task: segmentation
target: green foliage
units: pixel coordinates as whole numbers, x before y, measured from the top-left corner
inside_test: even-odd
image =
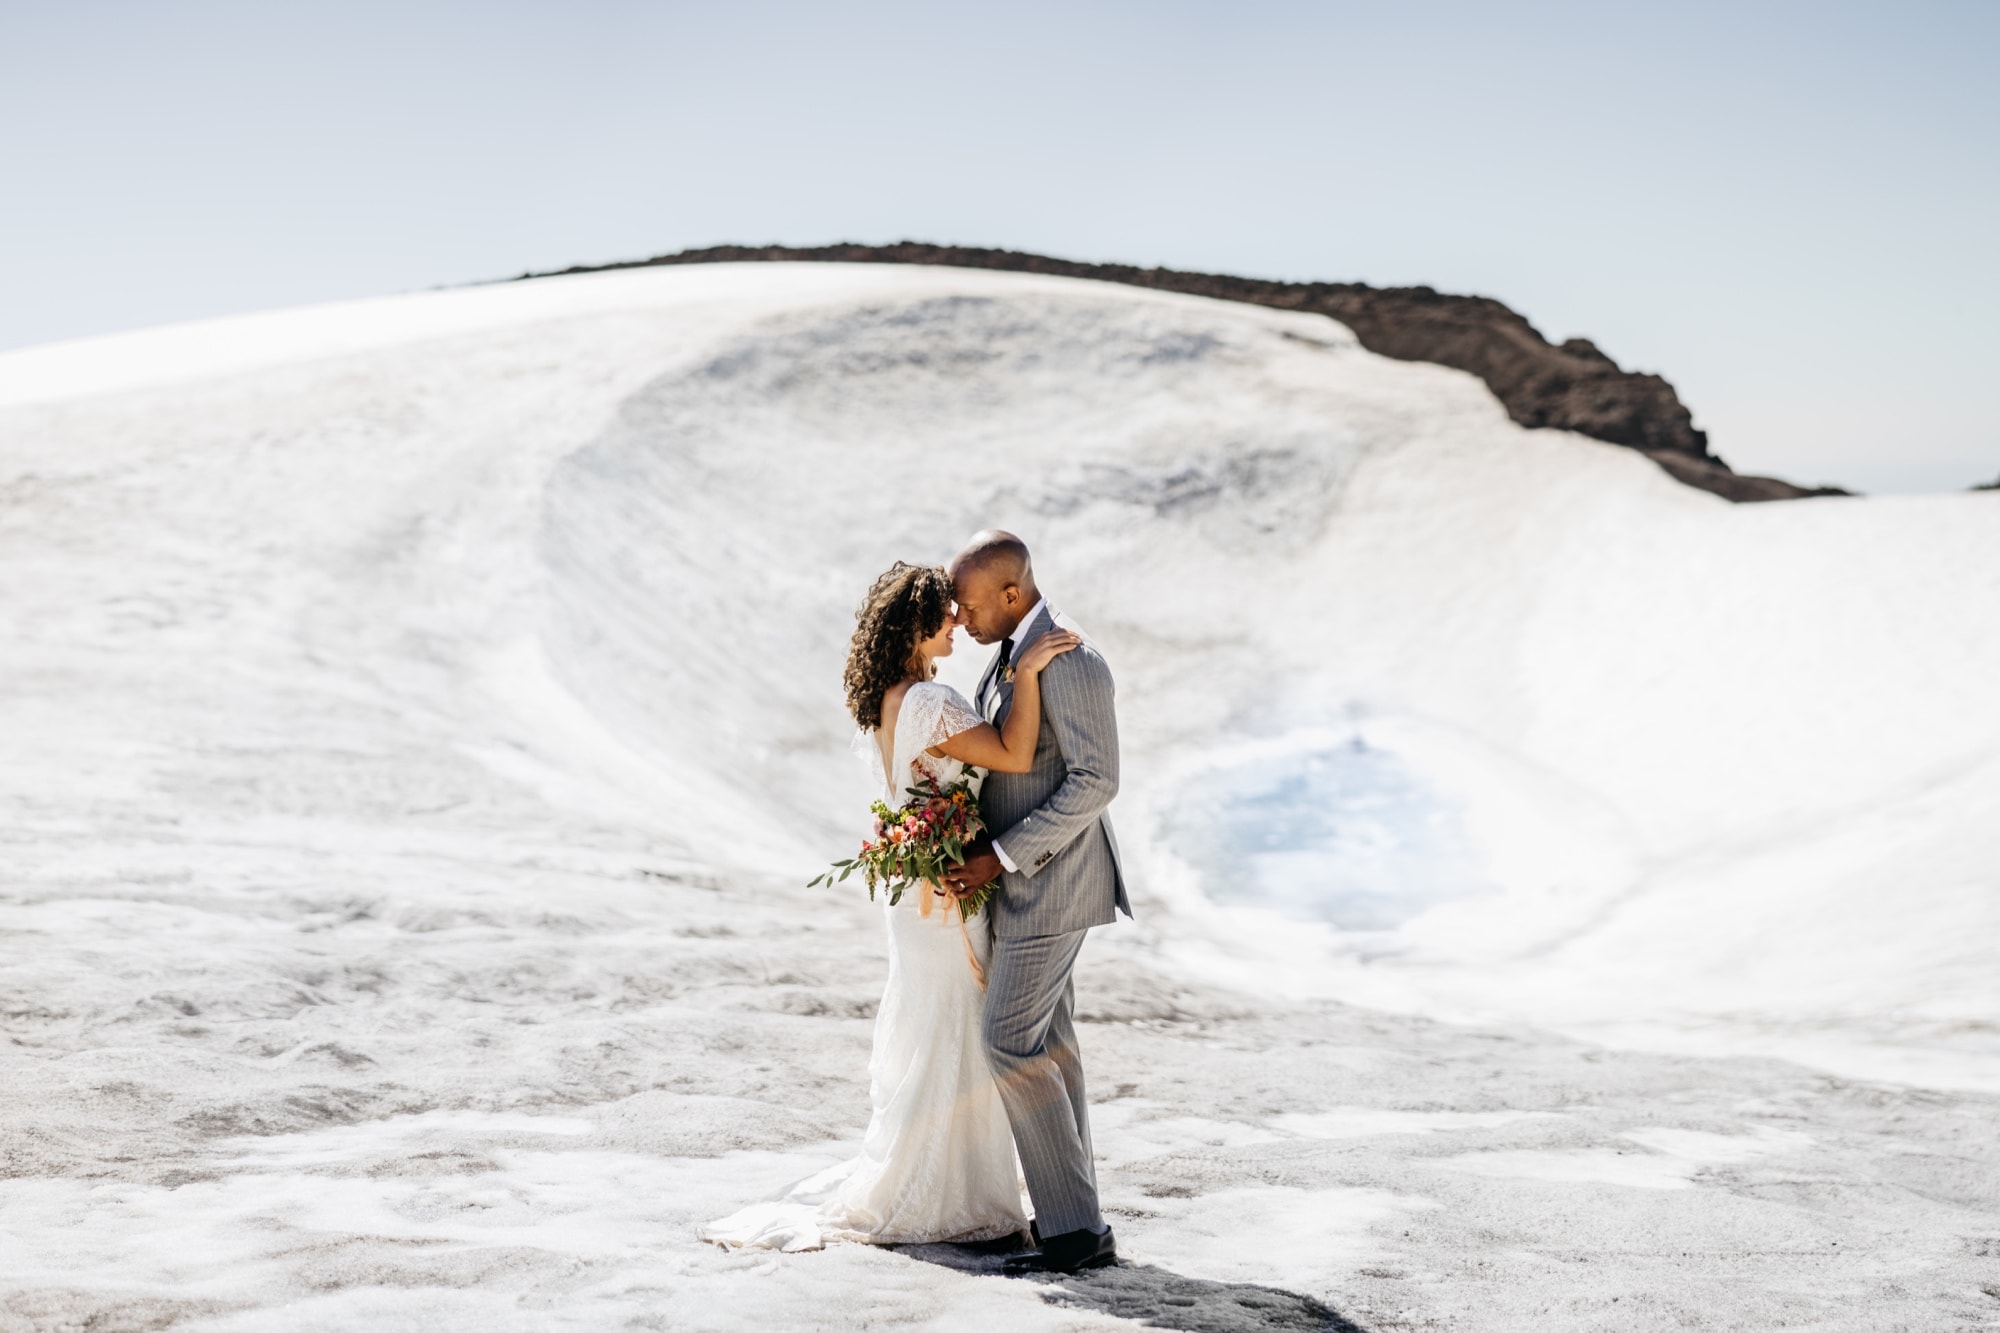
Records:
[[[865,880],[872,902],[879,886],[888,892],[891,905],[899,904],[904,889],[924,883],[941,886],[948,871],[964,863],[964,850],[986,830],[971,788],[970,770],[942,788],[931,778],[909,789],[903,807],[893,810],[881,799],[872,803],[876,833],[853,858],[834,862],[828,870],[809,882],[810,887],[842,883],[859,870]],[[990,899],[991,885],[956,901],[963,917],[970,918]]]

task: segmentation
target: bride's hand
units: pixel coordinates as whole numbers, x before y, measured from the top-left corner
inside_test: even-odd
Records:
[[[1016,674],[1037,675],[1054,658],[1077,647],[1082,641],[1078,634],[1065,630],[1053,630],[1035,640],[1014,664]]]

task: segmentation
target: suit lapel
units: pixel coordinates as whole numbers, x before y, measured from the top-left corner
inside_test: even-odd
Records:
[[[990,657],[975,692],[975,703],[990,722],[994,713],[992,706],[997,700],[997,687],[991,700],[988,696],[989,688],[995,687],[995,679],[998,667],[999,655],[996,650]]]
[[[1019,632],[1009,663],[1016,660],[1039,638],[1054,628],[1053,609],[1044,605],[1040,614]],[[1013,687],[1011,679],[1004,679],[996,683],[995,694],[997,705],[992,712],[992,721],[996,727],[1003,725],[1012,703]]]

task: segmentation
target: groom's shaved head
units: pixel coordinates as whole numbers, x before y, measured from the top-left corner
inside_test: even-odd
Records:
[[[1011,635],[1021,619],[1039,601],[1028,547],[1020,537],[1002,530],[986,530],[975,535],[947,566],[959,607],[958,620],[979,643],[992,644]]]
[[[983,531],[975,535],[952,560],[947,570],[955,579],[961,570],[976,570],[1016,584],[1032,584],[1032,570],[1029,550],[1025,542],[1013,533],[995,529]]]

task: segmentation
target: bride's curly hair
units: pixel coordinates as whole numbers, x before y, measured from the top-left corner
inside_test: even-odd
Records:
[[[888,690],[908,676],[917,643],[936,633],[952,613],[953,594],[952,583],[942,567],[898,562],[876,579],[857,612],[857,621],[844,674],[847,704],[858,725],[869,731],[880,727],[883,700]]]

